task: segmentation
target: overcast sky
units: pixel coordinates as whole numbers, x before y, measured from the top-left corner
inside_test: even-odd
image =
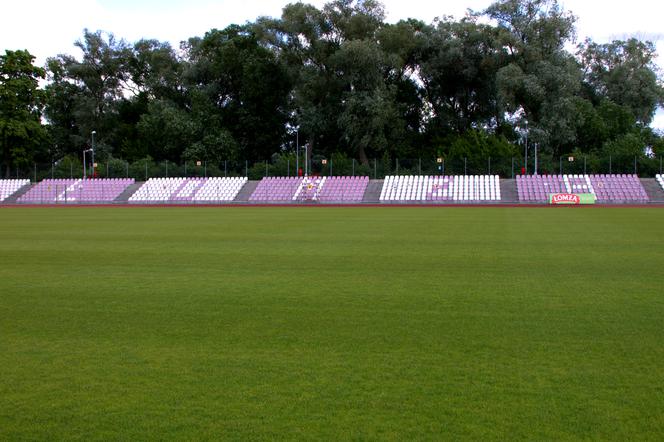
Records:
[[[179,42],[193,36],[201,36],[211,28],[223,28],[232,23],[244,23],[262,15],[279,17],[284,5],[293,1],[283,0],[45,0],[13,0],[2,4],[3,24],[0,28],[0,49],[27,49],[36,56],[38,64],[43,64],[47,57],[63,53],[77,54],[72,43],[81,38],[83,29],[108,31],[130,42],[143,38],[153,38],[170,42],[178,48]],[[664,2],[649,0],[562,0],[561,3],[578,17],[577,30],[579,42],[588,37],[598,42],[634,36],[655,41],[660,54],[664,53],[664,29],[661,24],[664,13]],[[411,17],[430,22],[437,16],[450,15],[462,17],[467,9],[481,10],[492,4],[492,0],[383,0],[389,22]],[[653,126],[664,130],[664,112],[660,111]],[[324,0],[312,0],[308,2],[319,7],[325,4]],[[657,63],[664,69],[664,57],[660,56]]]

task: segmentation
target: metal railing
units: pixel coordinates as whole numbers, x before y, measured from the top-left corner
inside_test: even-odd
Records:
[[[310,163],[310,174],[324,176],[367,176],[372,179],[381,179],[389,175],[498,175],[502,178],[512,178],[521,174],[631,174],[651,178],[664,172],[664,163],[662,158],[618,156],[599,157],[592,155],[549,157],[539,156],[537,167],[530,160],[526,171],[523,157],[514,157],[400,158],[378,158],[365,161],[334,155],[330,158],[315,156]],[[264,177],[277,176],[298,176],[296,155],[282,155],[269,160],[255,161],[242,160],[214,162],[202,160],[177,163],[165,161],[158,162],[148,159],[129,162],[117,159],[98,162],[93,175],[100,178],[133,178],[137,181],[146,181],[151,178],[170,177],[247,177],[251,180],[259,180]],[[33,164],[0,171],[0,179],[29,179],[35,183],[48,178],[83,178],[83,167],[80,161],[66,159],[50,164]],[[93,177],[91,165],[88,165],[88,178]]]

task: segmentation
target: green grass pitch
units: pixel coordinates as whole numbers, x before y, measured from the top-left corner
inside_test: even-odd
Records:
[[[414,208],[0,208],[0,439],[133,440],[168,439],[301,440],[524,439],[660,439],[664,433],[664,209]]]

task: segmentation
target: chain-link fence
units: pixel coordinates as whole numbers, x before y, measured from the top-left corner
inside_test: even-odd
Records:
[[[329,157],[315,156],[305,165],[304,155],[298,158],[294,155],[278,155],[269,160],[257,161],[242,160],[214,162],[202,160],[177,163],[166,161],[156,162],[150,159],[129,162],[115,158],[96,162],[96,168],[91,161],[84,166],[80,159],[68,158],[49,164],[34,164],[0,170],[0,178],[13,179],[29,179],[34,182],[49,178],[76,178],[85,176],[103,178],[132,178],[138,181],[146,181],[151,178],[170,177],[247,177],[251,180],[259,180],[264,177],[277,176],[296,176],[304,174],[326,176],[367,176],[373,179],[382,179],[388,175],[498,175],[502,178],[512,178],[522,174],[636,174],[641,177],[653,177],[664,172],[663,158],[617,156],[601,157],[589,155],[550,157],[528,158],[527,162],[523,157],[451,158],[379,158],[363,161],[339,155]]]

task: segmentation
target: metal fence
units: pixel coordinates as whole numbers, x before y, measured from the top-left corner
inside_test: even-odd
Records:
[[[149,159],[136,161],[131,163],[117,159],[97,162],[94,171],[95,176],[101,178],[133,178],[138,181],[146,181],[151,178],[164,177],[248,177],[251,181],[271,176],[296,176],[308,169],[309,174],[324,176],[367,176],[373,179],[382,179],[388,175],[498,175],[502,178],[512,178],[520,174],[636,174],[642,177],[653,177],[664,172],[663,158],[633,157],[605,157],[589,156],[539,157],[536,165],[530,158],[527,167],[523,157],[477,158],[431,158],[403,159],[377,158],[362,162],[358,160],[341,156],[324,157],[314,156],[305,169],[304,158],[297,159],[294,155],[282,155],[269,160],[253,162],[247,160],[214,162],[206,161],[191,161],[178,164],[166,161],[156,162]],[[37,182],[47,178],[75,178],[84,176],[84,167],[80,160],[65,159],[51,164],[34,164],[0,172],[0,178],[27,179]],[[93,175],[91,163],[85,169],[89,178]]]

